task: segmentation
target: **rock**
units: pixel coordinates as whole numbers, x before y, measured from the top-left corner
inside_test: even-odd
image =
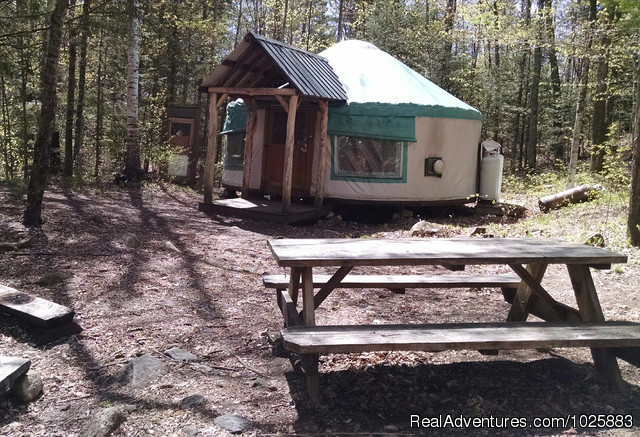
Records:
[[[228,431],[233,434],[239,434],[250,429],[253,425],[251,421],[243,417],[235,415],[225,414],[227,415],[220,416],[214,419],[214,423],[218,426]]]
[[[192,395],[186,397],[181,400],[180,404],[180,408],[184,410],[198,407],[206,403],[208,401],[201,395]]]
[[[29,372],[17,379],[13,386],[11,391],[21,402],[26,403],[33,401],[39,397],[43,390],[43,383],[40,374],[36,372]]]
[[[415,223],[411,229],[410,232],[411,237],[427,237],[435,235],[440,231],[438,225],[425,221],[420,221]]]
[[[191,426],[187,426],[182,429],[182,433],[186,436],[189,437],[195,437],[198,433],[198,431],[195,427]]]
[[[173,359],[179,361],[194,361],[198,359],[198,356],[190,352],[181,349],[176,347],[175,347],[163,352],[168,356]]]
[[[123,411],[117,407],[111,407],[97,412],[83,426],[79,434],[84,437],[108,437],[127,419]]]
[[[168,241],[166,241],[163,245],[162,247],[166,250],[171,251],[177,253],[181,253],[181,250],[176,247],[172,242]]]
[[[146,354],[132,360],[115,373],[115,377],[122,385],[129,385],[135,388],[140,388],[145,387],[152,382],[167,373],[166,366],[159,359],[147,354]]]
[[[141,243],[139,239],[136,235],[128,233],[129,234],[125,234],[124,238],[124,242],[127,247],[131,248],[135,248],[139,247]]]
[[[49,273],[44,275],[39,279],[37,280],[35,284],[41,286],[51,286],[56,285],[63,282],[68,279],[69,276],[61,273],[53,272],[55,273]]]

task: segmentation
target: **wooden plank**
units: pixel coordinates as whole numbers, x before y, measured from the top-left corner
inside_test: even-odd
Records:
[[[295,327],[282,330],[284,347],[297,353],[343,353],[381,351],[416,350],[420,351],[518,349],[561,347],[601,347],[640,346],[640,324],[617,322],[605,322],[597,324],[579,323],[575,324],[525,323],[508,322],[502,323],[447,324],[439,325],[382,325]]]
[[[582,321],[589,322],[601,323],[605,320],[591,275],[590,271],[588,266],[572,265],[567,265],[568,271],[570,276],[579,310]],[[604,348],[596,348],[596,344],[591,350],[592,355],[597,372],[606,383],[621,390],[624,384],[619,368],[616,357],[612,351]]]
[[[10,391],[15,381],[29,370],[31,364],[30,360],[23,358],[4,356],[0,356],[0,396],[1,396]]]
[[[456,275],[447,274],[427,276],[419,275],[355,275],[349,274],[344,277],[339,284],[339,288],[387,288],[391,289],[408,288],[485,288],[494,287],[517,288],[521,281],[517,275],[509,274]],[[290,281],[288,275],[264,275],[263,280],[264,286],[268,288],[284,289],[288,287]],[[313,278],[314,287],[318,288],[326,284],[332,276],[315,274]]]
[[[309,267],[301,269],[302,283],[303,307],[303,313],[302,315],[305,325],[309,327],[315,326],[315,312],[312,277],[312,269]]]
[[[285,327],[296,326],[301,326],[305,324],[302,319],[298,314],[295,303],[294,303],[286,290],[277,290],[277,302],[282,314],[284,318],[284,323]]]
[[[217,104],[218,98],[218,94],[214,92],[209,92],[209,118],[207,144],[207,152],[205,160],[205,168],[203,180],[204,203],[211,203],[213,199],[213,187],[215,172],[215,167],[217,152],[218,120],[218,108]]]
[[[293,94],[290,98],[289,103],[290,110],[288,112],[286,134],[285,150],[283,176],[282,197],[282,211],[285,212],[289,209],[291,202],[291,192],[292,182],[293,164],[294,150],[295,130],[296,110],[292,110],[293,108],[297,108],[298,100],[298,96]]]
[[[248,112],[246,132],[244,152],[243,179],[242,177],[241,197],[245,200],[248,196],[250,188],[253,153],[253,145],[254,137],[257,125],[257,112],[254,98],[250,97],[244,100]]]
[[[269,240],[269,245],[275,258],[280,266],[338,266],[348,262],[357,265],[446,265],[527,264],[541,262],[549,264],[574,264],[589,265],[627,262],[627,257],[605,249],[552,239],[524,239],[504,238],[482,239],[471,238],[449,239],[289,239]]]
[[[0,285],[0,310],[13,315],[34,325],[46,328],[51,328],[61,326],[72,322],[74,315],[74,311],[68,307],[37,297],[24,293],[12,288]]]
[[[539,279],[522,266],[518,264],[508,264],[520,277],[527,286],[527,289],[523,289],[522,301],[518,299],[520,296],[517,297],[512,306],[512,311],[517,307],[521,312],[521,319],[515,319],[515,321],[525,321],[529,311],[528,308],[530,301],[533,299],[539,300],[548,306],[550,312],[556,312],[555,308],[558,303],[540,284],[546,265],[542,266],[540,262],[531,270],[538,275]],[[508,321],[514,321],[511,317],[513,312],[510,312]],[[555,316],[561,320],[560,313]],[[525,299],[525,294],[527,295]]]
[[[317,163],[316,172],[317,176],[316,183],[316,195],[314,204],[317,208],[322,207],[325,191],[325,181],[326,157],[328,154],[326,150],[327,147],[325,143],[327,137],[328,123],[328,101],[324,99],[320,99],[318,103],[320,111],[319,124],[320,122],[320,137],[318,143],[319,144],[317,156]]]
[[[291,299],[294,304],[297,304],[298,300],[298,297],[301,285],[300,281],[301,277],[301,272],[300,268],[294,267],[291,270],[290,280],[288,282],[288,292]]]
[[[314,307],[318,308],[322,302],[326,299],[333,290],[340,285],[344,277],[352,270],[353,266],[341,266],[336,273],[328,279],[318,292],[314,298]]]
[[[297,95],[297,90],[289,88],[262,88],[240,87],[211,87],[207,89],[209,93],[224,93],[232,95],[261,96],[290,96]]]

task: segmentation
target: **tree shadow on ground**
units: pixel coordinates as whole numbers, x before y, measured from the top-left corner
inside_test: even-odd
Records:
[[[321,405],[315,406],[307,402],[305,377],[299,370],[287,373],[286,377],[300,417],[294,425],[297,433],[334,436],[352,433],[388,433],[392,435],[517,435],[525,436],[551,432],[559,434],[573,427],[573,422],[548,424],[540,429],[533,428],[534,418],[575,417],[578,421],[581,414],[632,415],[633,426],[640,425],[640,391],[637,387],[626,384],[622,393],[597,383],[592,364],[577,364],[563,358],[551,358],[522,363],[514,361],[462,362],[447,364],[424,364],[416,366],[391,366],[383,364],[341,371],[320,371],[320,386],[323,399]],[[483,418],[482,428],[448,426],[435,428],[433,420],[457,419],[460,424],[461,418]],[[507,418],[514,418],[516,422],[502,422]]]

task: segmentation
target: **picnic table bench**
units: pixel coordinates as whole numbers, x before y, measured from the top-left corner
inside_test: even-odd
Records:
[[[308,396],[316,403],[319,398],[318,357],[325,353],[345,353],[384,350],[413,350],[434,351],[462,349],[490,350],[553,347],[590,347],[597,372],[604,382],[620,387],[622,382],[616,354],[639,366],[640,346],[640,325],[623,322],[605,322],[589,267],[608,269],[612,263],[625,263],[627,257],[601,248],[548,239],[472,239],[287,239],[269,240],[268,244],[279,266],[290,268],[287,287],[283,288],[283,277],[265,277],[265,286],[278,289],[277,300],[285,321],[285,328],[282,332],[284,346],[300,355],[307,378]],[[494,276],[484,284],[477,275],[466,282],[459,279],[455,282],[447,275],[437,281],[430,276],[420,279],[406,275],[365,277],[348,275],[355,266],[397,266],[434,265],[455,266],[478,265],[508,265],[518,277],[517,289],[505,322],[471,324],[328,326],[316,326],[315,309],[337,288],[391,288],[467,286],[480,287],[515,285],[512,278],[502,283]],[[540,283],[549,264],[566,264],[578,309],[556,301]],[[336,267],[336,272],[330,276],[313,276],[314,267]],[[546,321],[542,323],[525,323],[530,313]],[[302,311],[298,311],[298,297],[302,293]]]

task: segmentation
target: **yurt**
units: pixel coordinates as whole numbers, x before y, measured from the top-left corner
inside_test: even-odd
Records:
[[[438,205],[472,202],[477,192],[479,151],[482,116],[479,111],[445,91],[392,56],[369,43],[355,40],[340,42],[317,55],[250,33],[230,56],[206,78],[201,89],[219,96],[226,91],[229,97],[241,97],[227,105],[225,122],[220,134],[224,135],[222,185],[229,190],[254,194],[291,195],[295,198],[313,198],[337,202],[409,205]],[[285,92],[298,96],[293,114],[291,100],[278,93]],[[245,151],[245,145],[250,143],[250,157]],[[249,112],[244,101],[251,100]]]

